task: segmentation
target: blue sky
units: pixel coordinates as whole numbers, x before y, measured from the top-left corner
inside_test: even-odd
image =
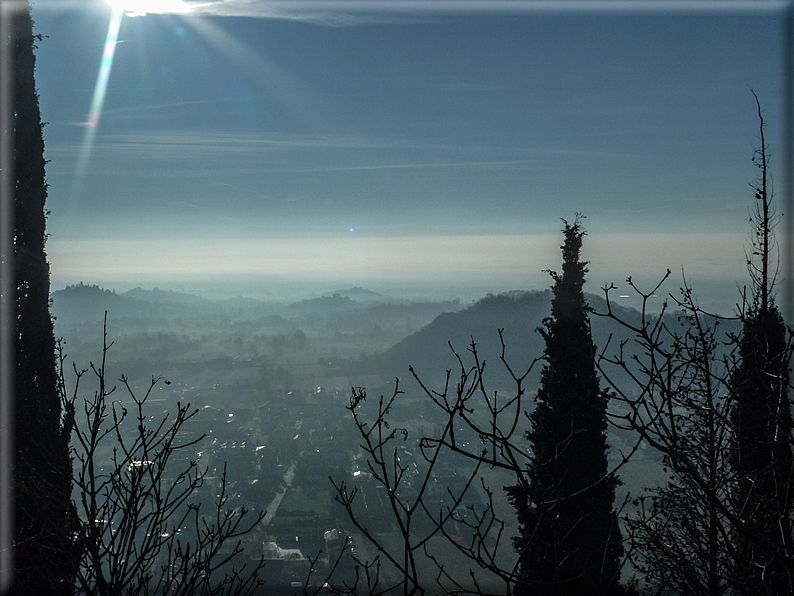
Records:
[[[586,213],[585,257],[591,261],[590,290],[630,275],[650,281],[670,267],[679,278],[682,266],[707,300],[737,300],[736,284],[745,280],[743,250],[755,170],[750,160],[759,132],[751,87],[762,100],[776,181],[782,179],[782,2],[467,2],[463,1],[319,2],[214,1],[154,4],[173,13],[123,17],[98,124],[85,134],[112,9],[103,0],[37,1],[33,10],[36,31],[46,37],[39,43],[37,77],[43,113],[50,188],[49,251],[54,286],[82,281],[121,286],[157,281],[161,287],[180,287],[210,277],[252,287],[267,280],[313,280],[328,284],[413,287],[542,288],[550,283],[543,269],[559,268],[560,219]]]

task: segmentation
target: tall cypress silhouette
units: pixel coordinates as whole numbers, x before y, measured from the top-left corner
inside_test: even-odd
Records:
[[[13,96],[14,107],[13,154],[15,227],[14,260],[16,292],[15,436],[15,495],[14,586],[15,594],[67,594],[71,592],[69,577],[70,560],[71,466],[68,443],[71,425],[63,420],[58,384],[53,326],[49,310],[49,267],[45,253],[46,197],[44,145],[38,95],[35,86],[35,37],[29,4],[10,13],[9,37],[4,50],[12,53],[14,83]]]
[[[752,301],[743,314],[743,327],[739,342],[739,364],[732,377],[734,405],[732,413],[735,441],[732,460],[737,479],[734,503],[737,511],[736,538],[737,577],[742,594],[755,595],[794,593],[794,570],[791,517],[794,512],[794,493],[792,489],[792,416],[788,395],[789,371],[792,355],[792,338],[774,301],[773,292],[776,270],[771,263],[776,247],[773,231],[777,219],[771,202],[772,194],[768,176],[768,157],[764,136],[764,121],[759,101],[756,97],[760,122],[760,146],[753,159],[760,170],[758,182],[754,186],[756,202],[752,218],[753,237],[747,261],[753,287]]]
[[[563,269],[561,275],[550,271],[554,280],[551,316],[540,330],[546,342],[545,359],[536,409],[530,416],[532,427],[528,434],[533,460],[526,486],[510,488],[511,499],[518,512],[521,532],[515,543],[520,555],[519,571],[521,580],[515,591],[518,595],[619,594],[619,562],[622,552],[620,533],[613,503],[617,478],[608,474],[607,461],[606,422],[607,393],[600,390],[595,365],[595,350],[582,288],[587,270],[586,263],[579,260],[584,231],[578,214],[573,224],[564,221]]]
[[[792,489],[792,420],[788,393],[789,367],[791,348],[787,341],[786,326],[775,305],[751,313],[745,320],[739,346],[740,365],[733,377],[734,408],[733,415],[736,443],[733,465],[738,479],[735,500],[739,522],[736,527],[738,578],[743,595],[787,594],[794,593],[794,576],[791,517],[793,508]]]

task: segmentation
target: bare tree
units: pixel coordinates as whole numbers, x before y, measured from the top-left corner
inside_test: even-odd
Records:
[[[598,365],[617,393],[623,410],[612,417],[615,424],[633,432],[662,455],[669,482],[634,501],[638,511],[627,520],[633,562],[656,593],[717,595],[725,592],[762,595],[789,593],[794,589],[792,523],[794,500],[790,485],[793,471],[791,405],[788,397],[789,373],[794,345],[794,334],[788,329],[775,305],[773,289],[777,275],[774,228],[777,221],[768,174],[768,151],[764,137],[764,120],[759,100],[754,93],[760,122],[760,145],[752,159],[761,172],[753,186],[755,200],[751,213],[752,234],[746,256],[752,288],[749,299],[744,295],[731,331],[717,332],[730,318],[713,316],[700,309],[685,278],[680,297],[670,295],[659,314],[647,313],[648,299],[658,291],[670,272],[649,292],[642,292],[629,278],[626,283],[643,297],[640,323],[629,323],[614,312],[609,298],[614,286],[604,287],[608,311],[600,314],[615,320],[632,333],[640,354],[627,358],[627,342],[603,351]],[[632,381],[627,385],[617,381],[617,371]],[[671,317],[666,308],[671,301],[677,312]]]
[[[199,411],[178,403],[175,414],[157,420],[147,412],[147,402],[154,388],[167,379],[153,378],[143,397],[137,394],[123,375],[121,381],[132,404],[131,409],[110,399],[116,388],[108,385],[106,375],[106,357],[111,344],[107,344],[107,318],[106,314],[101,364],[89,366],[98,385],[92,397],[80,397],[80,384],[88,369],[75,369],[74,389],[67,395],[64,371],[65,353],[60,345],[61,380],[60,385],[66,410],[75,416],[74,445],[76,504],[80,520],[77,538],[79,557],[73,561],[77,593],[104,596],[161,594],[190,595],[252,594],[261,583],[259,576],[264,560],[245,560],[241,540],[264,518],[264,513],[251,517],[246,509],[227,509],[226,468],[216,488],[219,499],[208,509],[197,501],[197,489],[211,480],[194,459],[180,469],[174,469],[174,455],[189,449],[203,438],[182,439],[185,426]]]
[[[765,122],[760,102],[755,92],[751,90],[756,104],[759,123],[759,144],[754,153],[752,161],[759,171],[757,180],[751,184],[755,200],[751,209],[749,221],[752,228],[749,240],[749,245],[745,251],[747,266],[753,290],[749,309],[765,311],[774,306],[773,290],[779,274],[779,249],[774,231],[780,220],[773,202],[774,192],[769,170],[769,148],[766,143],[765,134]],[[748,309],[743,306],[742,312]]]
[[[730,536],[735,514],[731,506],[731,493],[735,478],[728,462],[732,437],[730,422],[730,373],[735,365],[734,344],[728,336],[723,344],[718,340],[717,331],[720,320],[700,311],[685,281],[679,300],[670,296],[678,311],[670,316],[667,300],[658,314],[648,313],[648,300],[657,293],[670,274],[669,269],[661,282],[649,292],[642,292],[629,277],[627,284],[642,296],[641,318],[637,324],[620,318],[613,309],[610,294],[614,286],[604,288],[608,311],[599,314],[615,320],[634,335],[616,346],[604,346],[599,359],[599,370],[615,392],[611,421],[617,428],[631,432],[660,454],[669,480],[661,487],[653,487],[634,501],[634,513],[626,518],[630,561],[643,574],[646,586],[656,594],[721,594],[737,586],[733,580],[735,553]]]
[[[392,426],[391,417],[403,393],[396,384],[393,394],[368,404],[365,390],[354,387],[349,408],[360,434],[368,472],[383,491],[398,531],[399,548],[367,525],[358,487],[336,481],[337,499],[346,509],[352,521],[377,552],[377,560],[367,560],[368,568],[380,570],[373,594],[398,589],[404,594],[442,594],[536,593],[541,594],[620,593],[621,546],[616,513],[612,511],[616,471],[607,469],[604,410],[607,396],[598,390],[587,312],[581,290],[586,266],[578,260],[582,231],[577,223],[567,226],[563,276],[555,277],[555,293],[565,294],[552,314],[569,322],[559,311],[575,311],[575,325],[581,334],[559,332],[555,346],[564,353],[566,340],[577,342],[586,335],[587,345],[569,347],[568,353],[582,351],[577,363],[589,361],[589,377],[580,368],[568,370],[559,358],[553,381],[566,374],[586,381],[589,393],[568,389],[566,395],[548,396],[545,406],[565,412],[556,420],[561,438],[557,451],[548,440],[541,451],[527,440],[529,428],[540,427],[524,387],[528,374],[542,358],[535,359],[517,373],[509,364],[501,328],[501,362],[511,382],[507,395],[487,388],[484,363],[472,339],[465,359],[450,345],[458,364],[456,376],[448,369],[443,389],[432,389],[410,368],[423,399],[434,404],[440,424],[436,434],[415,439],[422,461],[421,470],[401,460],[396,444],[409,439],[407,430]],[[454,460],[469,462],[469,474],[453,488],[446,488],[443,500],[434,498],[433,487],[443,483],[441,470]],[[451,547],[467,565],[455,564],[434,550],[434,538]],[[496,507],[496,491],[509,493],[513,507]],[[502,471],[498,489],[484,481],[486,471]],[[556,511],[564,511],[565,524],[549,521]],[[546,573],[554,564],[553,555],[565,574]],[[510,515],[518,537],[506,535]],[[580,529],[590,534],[589,541],[574,539]],[[574,405],[564,401],[573,393],[582,399]],[[543,473],[558,464],[559,476]],[[586,474],[573,470],[578,463],[588,469]],[[529,508],[538,515],[522,515]],[[532,557],[542,550],[543,560]],[[596,421],[588,426],[581,418]]]
[[[755,197],[751,218],[752,234],[746,260],[752,285],[751,301],[740,313],[743,325],[741,335],[737,340],[739,362],[732,376],[733,409],[731,414],[735,437],[731,461],[737,474],[734,502],[739,517],[735,527],[742,593],[756,595],[794,592],[794,541],[792,537],[792,514],[794,510],[794,493],[791,488],[794,471],[791,404],[788,396],[790,367],[794,348],[791,329],[787,327],[775,303],[774,288],[777,276],[777,246],[773,230],[778,221],[772,200],[773,192],[768,170],[769,151],[765,143],[763,115],[758,97],[753,93],[758,109],[760,144],[752,160],[760,170],[758,179],[752,186]]]
[[[361,510],[355,508],[360,495],[359,488],[332,479],[337,490],[337,500],[345,507],[353,523],[374,547],[378,559],[366,561],[364,568],[373,595],[399,589],[402,594],[466,594],[511,593],[518,578],[517,558],[509,536],[505,536],[505,523],[493,502],[495,490],[484,481],[480,473],[485,467],[509,472],[505,484],[526,482],[526,470],[531,458],[523,444],[524,396],[523,381],[537,360],[521,375],[514,374],[506,361],[504,342],[500,359],[510,372],[515,384],[515,392],[506,397],[487,391],[483,377],[485,366],[473,341],[468,348],[472,363],[468,364],[451,346],[460,367],[454,384],[451,370],[447,371],[447,381],[441,391],[431,389],[410,369],[421,390],[440,410],[441,429],[436,435],[419,437],[416,442],[424,467],[418,474],[399,458],[395,445],[412,438],[405,429],[392,427],[388,417],[402,392],[397,384],[391,397],[380,397],[367,418],[365,406],[366,390],[354,387],[349,408],[360,434],[369,473],[378,484],[384,487],[390,513],[398,526],[400,552],[366,525]],[[436,482],[442,464],[455,456],[471,462],[470,471],[455,491],[445,488],[440,496],[431,489]],[[440,539],[470,563],[468,567],[455,566],[433,552],[433,538]],[[473,446],[470,438],[475,438],[480,447]]]

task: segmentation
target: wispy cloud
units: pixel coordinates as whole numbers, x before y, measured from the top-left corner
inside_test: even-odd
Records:
[[[106,121],[113,118],[123,118],[127,119],[136,118],[145,118],[148,113],[176,108],[180,108],[193,105],[198,105],[222,103],[224,99],[210,99],[208,100],[198,100],[175,102],[159,104],[153,104],[129,106],[107,109],[103,109],[102,118]],[[72,121],[64,123],[67,126],[84,128],[92,124],[88,121]]]
[[[328,149],[357,150],[383,149],[388,150],[414,150],[446,152],[499,152],[527,157],[542,155],[575,155],[600,157],[617,155],[609,152],[572,149],[561,147],[521,147],[435,143],[408,138],[366,137],[339,135],[311,135],[244,132],[225,132],[194,130],[173,130],[104,135],[98,143],[97,151],[122,152],[131,157],[162,157],[164,153],[184,155],[210,153],[253,153],[295,150],[324,150]],[[490,163],[511,164],[520,162],[524,159],[508,159]]]
[[[450,162],[433,162],[390,164],[363,165],[359,166],[339,167],[328,167],[314,168],[313,171],[358,171],[371,170],[404,169],[439,168],[456,168],[489,167],[525,165],[529,162],[523,160],[518,160],[514,161],[472,161]]]
[[[662,12],[666,13],[695,12],[747,12],[780,11],[788,4],[782,0],[399,0],[189,0],[193,13],[221,16],[241,16],[267,18],[283,18],[313,20],[331,26],[342,26],[382,20],[387,17],[408,17],[468,13],[552,13],[567,12],[590,13],[617,12]]]
[[[191,6],[191,14],[196,15],[302,20],[333,27],[341,27],[404,21],[417,11],[385,11],[375,3],[363,2],[320,2],[300,0],[280,1],[273,2],[260,0],[208,0],[210,1],[188,2]]]
[[[546,146],[526,147],[450,144],[428,142],[421,139],[332,135],[279,134],[264,132],[233,132],[176,130],[110,134],[100,136],[94,147],[94,159],[129,164],[157,163],[157,167],[148,173],[150,177],[175,177],[237,176],[254,173],[302,174],[320,172],[350,172],[478,168],[525,168],[534,163],[558,161],[561,156],[579,160],[614,161],[615,153]],[[48,157],[62,164],[67,163],[78,148],[74,145],[52,143],[47,146]]]
[[[159,104],[140,105],[134,106],[105,109],[102,116],[106,119],[114,115],[122,115],[132,113],[154,111],[179,107],[183,107],[191,105],[197,105],[212,104],[224,101],[220,99],[211,99],[207,100],[196,100],[175,102]]]
[[[244,132],[185,131],[162,131],[127,134],[113,134],[104,136],[98,150],[117,151],[133,156],[161,157],[163,153],[180,155],[211,153],[254,153],[289,150],[334,149],[416,148],[417,144],[410,141],[342,136],[304,135],[286,135]]]
[[[305,20],[328,26],[352,26],[364,24],[394,22],[442,15],[487,13],[496,14],[525,14],[573,12],[582,14],[617,13],[757,13],[780,12],[790,4],[785,0],[182,0],[190,8],[189,13],[195,15]],[[97,0],[36,0],[36,11],[66,12],[71,10],[96,9]]]

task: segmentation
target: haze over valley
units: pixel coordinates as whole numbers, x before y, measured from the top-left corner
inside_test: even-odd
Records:
[[[25,22],[26,92],[15,95],[14,132],[33,155],[13,154],[15,224],[13,240],[17,282],[17,357],[15,425],[21,429],[16,469],[27,471],[15,509],[61,542],[25,554],[26,576],[35,585],[41,552],[52,553],[53,582],[92,594],[112,576],[120,588],[168,594],[198,580],[211,594],[220,581],[251,581],[251,594],[531,593],[550,587],[623,596],[668,589],[668,577],[707,579],[711,594],[729,593],[766,564],[739,560],[777,529],[750,498],[771,460],[776,474],[789,474],[793,429],[784,409],[794,338],[784,323],[794,321],[790,93],[794,13],[776,1],[593,1],[269,2],[265,0],[39,0]],[[780,489],[790,474],[758,498],[794,525],[794,501]],[[788,533],[775,553],[790,574],[769,572],[794,584]],[[37,501],[51,472],[54,499]],[[52,365],[51,314],[60,361]],[[736,471],[752,458],[760,469]]]
[[[363,463],[359,434],[348,410],[352,388],[363,388],[372,397],[392,395],[397,381],[402,392],[391,413],[390,422],[408,431],[399,455],[418,479],[423,466],[418,439],[437,434],[444,419],[409,371],[411,365],[422,382],[436,390],[443,390],[449,369],[454,383],[462,362],[471,365],[470,343],[474,340],[479,358],[486,361],[485,381],[489,391],[508,396],[515,386],[500,361],[502,328],[507,362],[516,370],[527,368],[543,351],[543,340],[537,329],[550,313],[551,291],[512,291],[465,303],[458,299],[434,301],[399,299],[355,286],[292,302],[268,302],[247,298],[212,300],[171,290],[135,288],[123,293],[79,282],[51,294],[56,334],[65,341],[67,387],[74,381],[70,362],[83,369],[100,363],[103,338],[103,312],[107,311],[107,378],[119,386],[111,397],[127,408],[133,404],[119,380],[123,375],[140,398],[154,379],[159,379],[145,407],[152,421],[173,412],[178,402],[199,410],[181,432],[185,442],[204,437],[170,464],[176,468],[193,460],[209,469],[209,479],[195,498],[210,502],[226,464],[229,506],[267,512],[267,517],[246,541],[246,557],[266,556],[265,576],[273,586],[303,581],[309,557],[320,551],[333,554],[342,535],[351,535],[355,551],[366,553],[367,541],[352,526],[344,509],[335,500],[336,491],[329,477],[364,491],[362,518],[384,537],[398,531],[385,501]],[[657,455],[642,447],[622,473],[625,482],[621,494],[657,484],[663,476]],[[452,457],[435,475],[441,504],[447,489],[455,490],[471,470],[469,461]],[[596,346],[616,345],[627,333],[609,319],[591,317]],[[511,479],[492,470],[482,477],[496,490],[500,515],[511,520],[510,508],[500,488]],[[613,461],[633,447],[634,437],[610,431]],[[538,387],[540,365],[536,364],[525,385],[530,397]],[[606,312],[604,298],[590,293],[586,296],[593,310]],[[614,308],[627,320],[638,320],[639,312],[615,304]],[[467,498],[475,507],[485,502],[486,494],[472,489]],[[455,557],[442,539],[435,544],[446,557]],[[81,380],[83,393],[92,391],[90,374]],[[480,439],[472,435],[463,442],[475,446]],[[319,564],[318,575],[329,569]]]

